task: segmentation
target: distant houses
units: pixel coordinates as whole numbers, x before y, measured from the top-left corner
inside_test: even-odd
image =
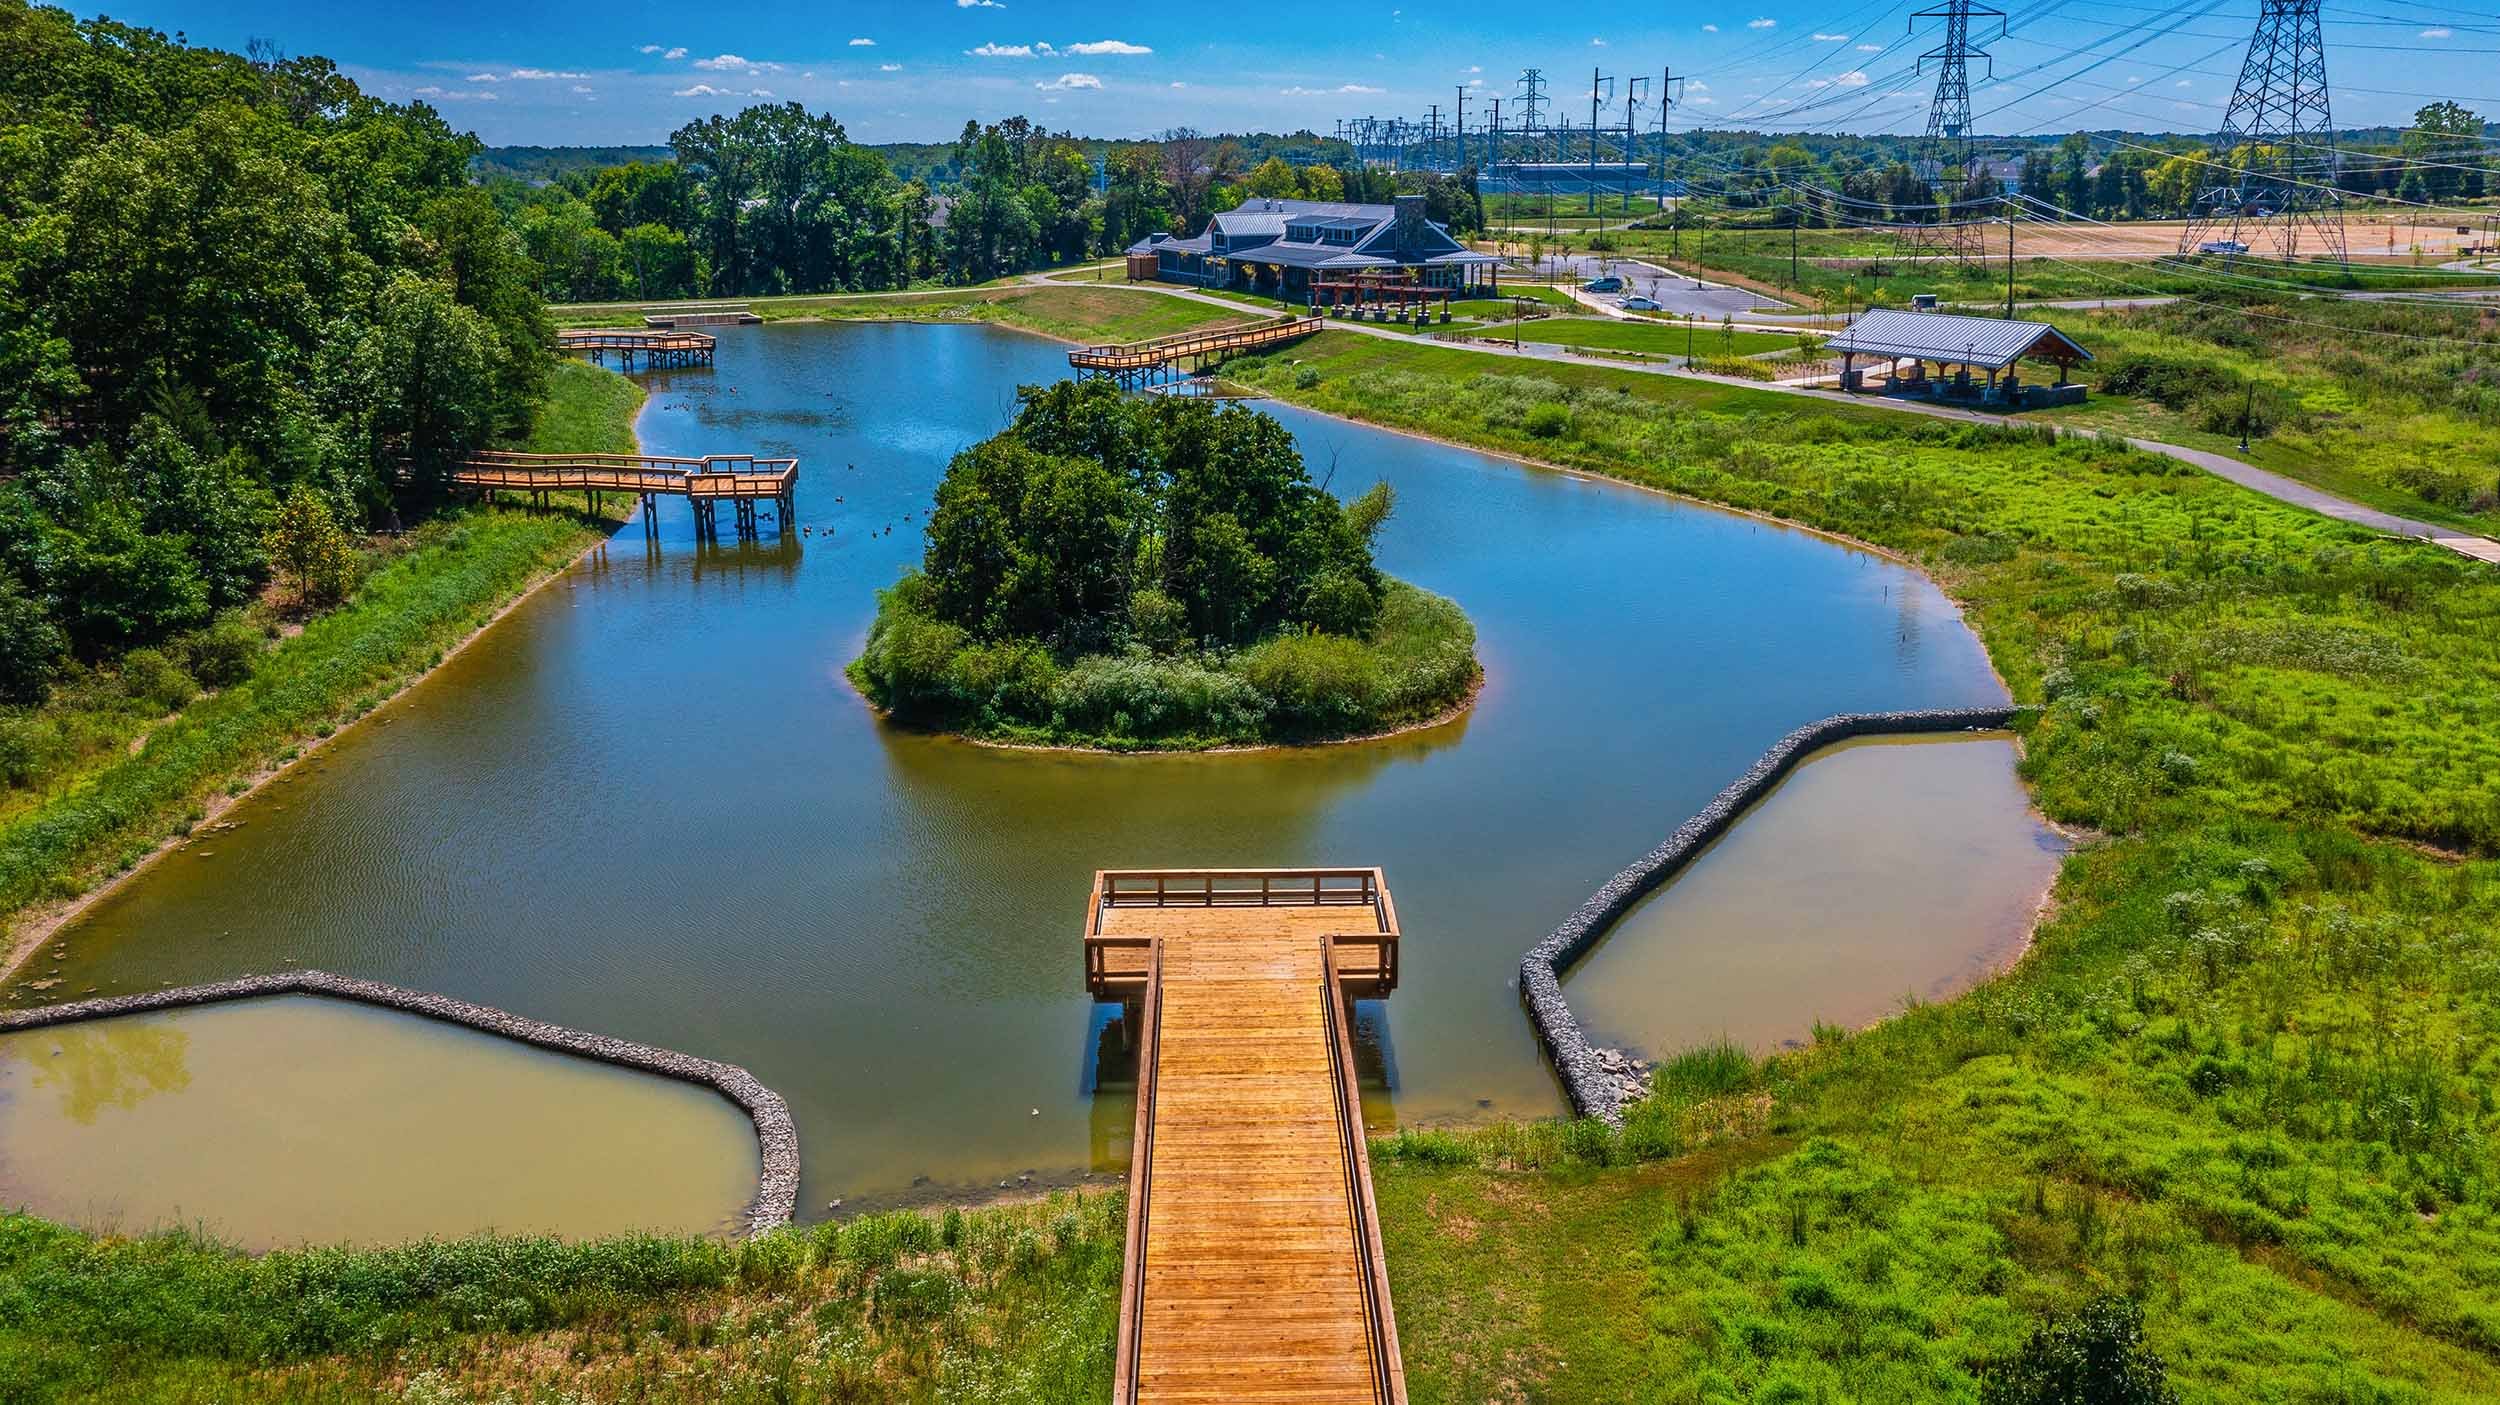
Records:
[[[1127,249],[1129,277],[1255,292],[1306,304],[1313,301],[1314,284],[1397,276],[1419,287],[1446,289],[1459,296],[1496,290],[1498,258],[1471,251],[1426,215],[1424,195],[1399,195],[1393,204],[1327,202],[1256,197],[1233,211],[1215,215],[1204,232],[1189,239],[1157,233]]]

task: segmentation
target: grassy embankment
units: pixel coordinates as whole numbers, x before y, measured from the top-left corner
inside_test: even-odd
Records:
[[[1332,336],[1230,374],[1298,403],[1795,518],[1915,556],[1960,600],[2018,698],[2043,704],[2023,770],[2049,815],[2111,836],[2070,859],[2034,950],[2014,972],[1959,998],[1759,1064],[1717,1056],[1670,1065],[1668,1106],[1620,1137],[1568,1126],[1396,1138],[1378,1160],[1391,1271],[1418,1402],[1514,1393],[1558,1399],[1971,1399],[1976,1364],[2016,1346],[2037,1313],[2107,1287],[2137,1295],[2188,1399],[2465,1400],[2500,1389],[2500,1200],[2491,1152],[2500,1057],[2500,632],[2500,583],[2487,568],[2325,521],[2152,456],[2089,440],[2060,441],[1593,367],[1492,366],[1454,351]]]
[[[2479,309],[2369,302],[2301,302],[2222,307],[2181,304],[2090,313],[2066,323],[2099,357],[2077,374],[2096,388],[2092,402],[2046,415],[2060,423],[2101,428],[2222,452],[2386,511],[2489,534],[2500,530],[2500,323]],[[2250,448],[2242,454],[2237,437],[2244,413],[2251,424]]]
[[[1209,327],[1246,318],[1204,303],[1158,295],[1148,288],[1020,283],[1010,285],[925,293],[795,296],[733,300],[752,308],[764,321],[827,320],[997,323],[1077,343],[1125,342]],[[643,303],[570,305],[552,309],[559,325],[640,327]]]
[[[0,798],[0,917],[23,919],[38,905],[71,899],[150,854],[166,837],[186,831],[262,773],[367,711],[428,668],[502,606],[604,536],[608,527],[573,512],[541,514],[489,507],[450,511],[401,538],[363,543],[360,582],[343,605],[292,630],[277,595],[224,628],[241,634],[227,685],[203,695],[174,647],[84,671],[39,710],[1,718],[28,758]],[[552,377],[550,402],[522,448],[631,451],[640,389],[610,373],[567,362]]]
[[[910,723],[1004,743],[1135,751],[1319,742],[1383,733],[1445,715],[1465,701],[1478,678],[1474,628],[1453,601],[1387,578],[1378,621],[1368,639],[1285,633],[1239,650],[1180,654],[1102,654],[1061,661],[1029,641],[980,645],[962,630],[931,618],[908,587],[886,591],[862,655],[849,666],[849,677],[871,701]]]
[[[0,1399],[154,1405],[400,1401],[405,1403],[634,1401],[655,1405],[776,1405],[793,1400],[1098,1402],[1109,1394],[1125,1200],[1117,1193],[930,1217],[908,1212],[769,1234],[748,1242],[620,1238],[570,1246],[553,1240],[488,1238],[374,1251],[278,1251],[255,1259],[176,1234],[141,1240],[93,1239],[23,1216],[0,1216]]]

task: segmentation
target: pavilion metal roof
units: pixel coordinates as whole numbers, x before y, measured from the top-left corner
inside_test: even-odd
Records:
[[[1887,358],[1911,357],[1988,369],[2002,369],[2054,342],[2059,359],[2090,361],[2093,354],[2054,326],[2044,322],[1936,313],[1870,310],[1822,346],[1824,354],[1850,353]]]

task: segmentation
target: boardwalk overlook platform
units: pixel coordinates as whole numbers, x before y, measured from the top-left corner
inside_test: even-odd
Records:
[[[1365,1149],[1347,1006],[1352,997],[1385,995],[1395,986],[1400,935],[1392,901],[1378,869],[1126,870],[1097,873],[1083,939],[1088,986],[1099,999],[1122,1001],[1138,1034],[1138,1089],[1114,1396],[1117,1402],[1337,1402],[1404,1405],[1405,1388]]]

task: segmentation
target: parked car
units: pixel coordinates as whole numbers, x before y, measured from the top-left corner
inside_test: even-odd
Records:
[[[2207,241],[2199,245],[2199,252],[2209,254],[2243,255],[2249,252],[2249,246],[2242,241],[2224,239]]]
[[[1620,292],[1624,287],[1624,281],[1618,276],[1603,276],[1584,282],[1581,290],[1593,293]]]
[[[1636,295],[1619,299],[1616,305],[1623,310],[1634,311],[1658,311],[1663,310],[1661,303],[1647,296]]]

